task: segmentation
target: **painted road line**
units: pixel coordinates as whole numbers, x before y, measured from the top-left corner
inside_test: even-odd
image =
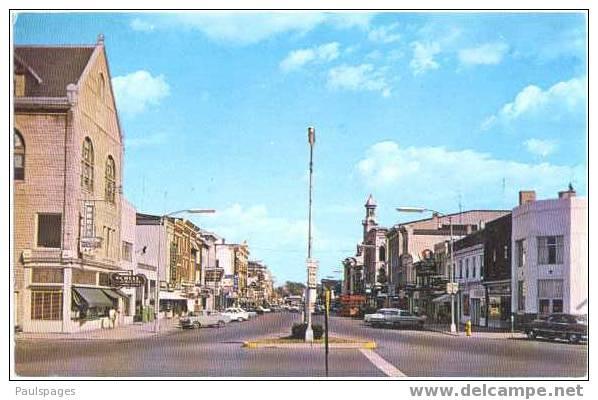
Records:
[[[360,351],[371,363],[385,374],[390,377],[406,377],[406,375],[394,366],[372,350],[359,349]]]

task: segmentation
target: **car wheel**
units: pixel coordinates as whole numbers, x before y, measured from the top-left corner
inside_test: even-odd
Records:
[[[580,340],[580,338],[578,334],[573,333],[568,335],[568,341],[573,344],[577,344]]]
[[[220,320],[218,323],[218,327],[221,328],[225,326],[225,321]]]
[[[531,330],[527,332],[527,335],[528,339],[532,340],[536,339],[537,334],[536,333],[535,331]]]
[[[240,317],[236,320],[239,322],[243,322],[243,318],[241,317]]]
[[[193,328],[198,329],[202,326],[201,325],[198,321],[194,321],[196,322],[193,322]]]

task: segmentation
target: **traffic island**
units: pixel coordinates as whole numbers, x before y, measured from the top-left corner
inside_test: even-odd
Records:
[[[258,339],[244,342],[242,347],[250,349],[263,348],[325,348],[325,343],[324,339],[317,339],[310,343],[300,339],[293,338],[289,336],[289,337],[270,338]],[[377,344],[373,341],[369,341],[351,338],[329,337],[328,341],[329,345],[329,348],[340,349],[375,349]]]

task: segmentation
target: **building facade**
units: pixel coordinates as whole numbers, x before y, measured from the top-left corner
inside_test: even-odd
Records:
[[[15,109],[14,154],[14,296],[16,326],[27,332],[71,332],[101,328],[109,324],[110,309],[126,314],[123,308],[122,294],[113,290],[109,283],[110,274],[121,270],[121,204],[123,145],[103,38],[101,34],[96,44],[89,46],[14,46]]]
[[[482,283],[485,289],[486,305],[486,326],[497,328],[510,328],[511,306],[511,234],[512,230],[511,219],[511,214],[509,213],[502,217],[486,223],[484,237],[484,252],[483,273]]]
[[[455,280],[459,285],[458,299],[459,319],[463,324],[470,320],[473,326],[486,326],[486,303],[485,290],[482,284],[482,280],[484,253],[484,243],[485,229],[481,229],[459,240],[454,243]]]
[[[574,189],[570,189],[559,193],[557,199],[535,200],[535,192],[520,192],[520,205],[513,209],[512,220],[512,238],[511,245],[514,252],[512,260],[512,309],[521,318],[527,319],[552,313],[561,312],[575,314],[587,314],[588,294],[588,206],[586,198],[577,197]]]

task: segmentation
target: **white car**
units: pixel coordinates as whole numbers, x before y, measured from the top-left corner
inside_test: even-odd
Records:
[[[234,307],[230,307],[225,310],[222,314],[228,316],[233,321],[238,321],[240,322],[249,320],[249,313],[244,310],[240,308]]]
[[[273,311],[269,308],[264,307],[260,306],[258,306],[257,311],[259,313],[269,313]]]

